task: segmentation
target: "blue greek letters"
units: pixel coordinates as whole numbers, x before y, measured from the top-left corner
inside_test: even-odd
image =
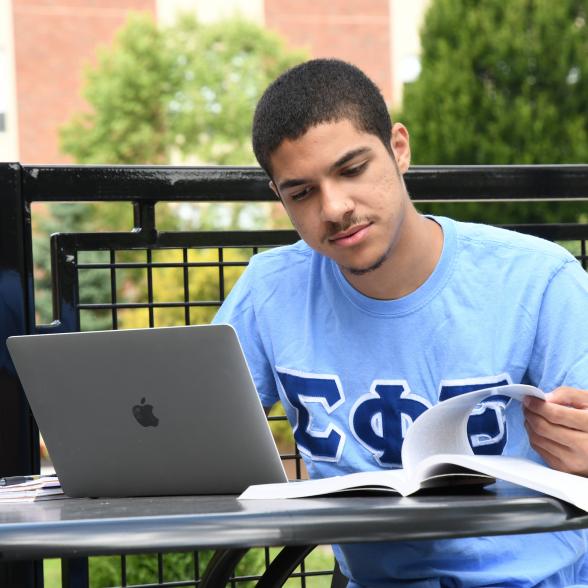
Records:
[[[307,373],[296,370],[277,367],[277,373],[287,401],[294,413],[293,432],[300,452],[315,460],[339,462],[346,440],[344,413],[336,410],[346,402],[343,386],[337,375]],[[427,399],[411,391],[409,384],[406,380],[376,380],[371,383],[370,391],[358,398],[350,409],[348,417],[349,430],[357,442],[372,454],[378,464],[387,467],[400,467],[402,442],[411,423],[432,405]],[[477,454],[497,455],[502,453],[507,441],[507,434],[504,411],[511,398],[504,396],[495,396],[480,403],[468,421],[468,434],[473,451]],[[495,376],[441,381],[439,388],[439,402],[468,392],[512,383],[509,374],[500,374]]]
[[[470,444],[475,454],[484,455],[501,455],[507,442],[507,433],[505,421],[504,410],[512,398],[505,396],[495,396],[479,404],[470,416],[467,427]],[[488,378],[477,378],[462,380],[442,381],[439,393],[439,400],[442,401],[464,393],[512,383],[509,375],[503,374],[499,376]]]
[[[337,376],[327,375],[308,374],[287,369],[277,368],[278,375],[288,401],[296,411],[297,419],[293,426],[294,436],[300,452],[308,455],[316,460],[325,461],[338,461],[344,446],[345,433],[326,419],[327,424],[321,429],[318,424],[313,423],[308,406],[309,402],[321,404],[323,413],[326,417],[345,401],[341,384]],[[315,414],[321,411],[315,411],[314,417],[318,420],[323,420]]]
[[[425,399],[411,393],[407,381],[395,381],[377,380],[372,383],[371,392],[359,398],[351,410],[349,420],[351,430],[356,439],[373,454],[375,459],[380,465],[401,467],[401,449],[404,436],[412,422],[430,406]]]

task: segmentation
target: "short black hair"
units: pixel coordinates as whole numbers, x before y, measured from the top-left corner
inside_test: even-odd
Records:
[[[315,59],[296,66],[283,73],[268,87],[258,102],[253,120],[252,139],[254,153],[261,167],[271,176],[270,156],[285,139],[296,140],[311,128],[323,123],[349,120],[360,130],[377,136],[390,152],[390,143],[392,123],[385,101],[378,87],[356,66],[337,59]]]

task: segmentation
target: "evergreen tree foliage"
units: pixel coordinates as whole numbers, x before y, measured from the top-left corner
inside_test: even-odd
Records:
[[[422,68],[419,78],[405,89],[403,110],[398,116],[410,129],[414,164],[548,164],[588,162],[588,0],[483,0],[433,0],[421,30]],[[535,204],[522,214],[499,207],[491,220],[516,220],[546,220],[556,215],[553,205]],[[451,207],[459,214],[480,212],[481,205]],[[570,219],[576,214],[571,206],[557,214]]]

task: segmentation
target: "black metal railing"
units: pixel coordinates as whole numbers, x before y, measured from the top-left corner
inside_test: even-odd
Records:
[[[36,472],[40,466],[37,429],[7,354],[4,341],[8,335],[82,330],[98,316],[106,329],[126,328],[131,315],[135,317],[133,326],[159,326],[209,321],[252,255],[262,249],[293,242],[298,237],[293,230],[221,231],[159,231],[155,204],[167,202],[275,202],[264,173],[256,168],[104,166],[25,166],[18,164],[0,164],[0,383],[0,434],[3,440],[0,456],[0,476]],[[588,213],[588,165],[540,166],[415,167],[404,176],[413,200],[424,210],[428,204],[478,202],[506,204],[549,201],[575,207],[574,223],[518,223],[510,228],[567,244],[587,269]],[[35,303],[32,210],[36,202],[128,202],[134,209],[134,227],[126,232],[86,233],[59,233],[51,237],[51,253],[54,320],[46,325],[39,321]],[[22,573],[23,585],[39,586],[39,569],[14,566],[11,573]],[[106,283],[104,300],[88,299],[83,284],[96,280]],[[302,474],[302,466],[293,442],[281,451],[299,478]],[[167,272],[173,274],[173,295],[162,293],[157,276]],[[134,294],[129,298],[121,287],[124,274],[133,271]],[[296,572],[303,587],[309,577],[327,574],[329,570],[305,571]],[[153,585],[164,585],[164,557],[158,556],[159,570]],[[202,572],[195,563],[195,576],[184,585],[198,585]],[[121,585],[126,585],[125,557],[121,558]],[[249,579],[233,577],[232,586]],[[269,566],[270,553],[267,549],[262,556]],[[270,424],[280,423],[284,417],[275,416]],[[65,576],[74,572],[72,567],[65,567]]]

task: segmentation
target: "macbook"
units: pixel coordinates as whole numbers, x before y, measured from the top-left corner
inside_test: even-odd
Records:
[[[72,497],[121,497],[151,495],[239,494],[252,484],[287,481],[283,467],[235,331],[228,324],[144,329],[19,336],[9,338],[7,344],[33,413],[46,444],[65,493]]]

